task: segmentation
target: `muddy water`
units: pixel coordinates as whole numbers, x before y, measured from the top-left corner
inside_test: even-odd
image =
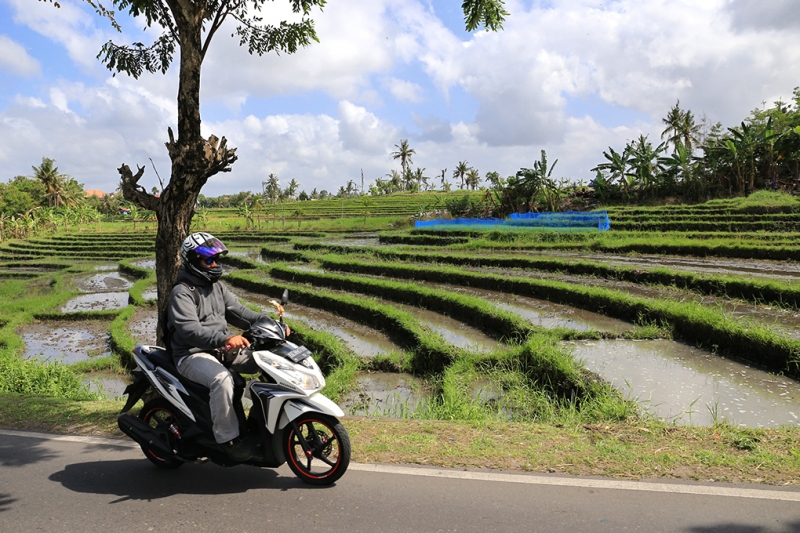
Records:
[[[410,416],[419,408],[426,404],[428,395],[424,381],[409,374],[401,374],[375,372],[359,374],[356,378],[355,390],[347,395],[338,404],[347,415],[356,416],[371,416],[401,418]]]
[[[502,343],[488,336],[479,330],[469,326],[457,320],[436,312],[394,302],[377,300],[380,302],[406,311],[413,315],[420,323],[444,337],[446,341],[460,348],[482,352],[487,352],[499,349],[503,347]]]
[[[700,273],[730,275],[758,276],[791,280],[800,280],[800,263],[765,260],[751,260],[716,258],[677,257],[673,256],[647,255],[628,256],[609,254],[600,254],[573,252],[554,252],[548,251],[546,255],[562,257],[575,257],[579,259],[619,265],[649,268],[661,267]],[[529,252],[533,255],[543,255],[538,252]]]
[[[128,292],[106,292],[102,293],[88,294],[76,297],[68,301],[61,309],[62,313],[81,311],[99,311],[121,309],[127,306],[129,297]]]
[[[733,316],[749,320],[775,328],[781,333],[792,338],[800,338],[800,312],[705,295],[672,287],[643,285],[635,283],[588,276],[568,275],[518,269],[485,268],[467,267],[463,269],[475,272],[490,272],[496,274],[517,277],[562,281],[568,283],[620,291],[640,298],[696,302],[710,307],[721,309]]]
[[[156,340],[157,316],[157,310],[154,308],[137,308],[133,316],[128,320],[127,324],[128,330],[137,343],[150,344],[155,344]]]
[[[76,281],[77,288],[84,292],[92,293],[127,290],[134,285],[132,281],[128,279],[118,272],[107,272],[91,276],[87,278],[83,278]]]
[[[23,326],[17,330],[17,334],[21,337],[26,348],[22,358],[46,361],[57,360],[67,364],[87,360],[92,357],[112,355],[109,344],[108,322],[86,321],[84,322],[50,322],[31,324]]]
[[[632,328],[633,324],[603,315],[546,301],[499,292],[467,287],[444,284],[432,284],[432,286],[446,290],[480,298],[496,305],[500,308],[518,315],[536,325],[548,328],[563,327],[580,331],[593,330],[621,333]]]
[[[672,341],[630,341],[615,340],[565,343],[588,368],[596,372],[620,390],[625,396],[637,400],[645,410],[662,419],[682,424],[713,425],[716,412],[717,420],[750,427],[775,427],[781,425],[800,426],[800,386],[798,382],[762,371],[741,363],[722,358],[707,352]]]
[[[158,288],[154,287],[142,291],[142,298],[145,300],[155,300],[158,298],[157,289]]]
[[[100,392],[106,399],[116,399],[123,398],[123,394],[124,390],[131,381],[111,372],[94,372],[84,376],[83,383],[89,386],[90,390],[94,392]]]
[[[264,259],[261,255],[261,247],[257,248],[248,248],[243,250],[229,251],[229,255],[235,257],[240,257],[254,262],[261,263],[265,263]]]
[[[350,320],[338,316],[334,313],[292,303],[285,308],[285,316],[291,325],[292,320],[300,321],[314,329],[330,333],[342,340],[357,355],[368,357],[394,352],[403,352],[402,348],[390,340],[387,336],[380,332]],[[241,299],[261,305],[266,311],[274,308],[267,302],[272,298],[239,289],[233,289],[234,293]]]
[[[143,260],[139,260],[131,262],[131,264],[138,267],[147,269],[154,270],[156,265],[156,259],[145,259]]]

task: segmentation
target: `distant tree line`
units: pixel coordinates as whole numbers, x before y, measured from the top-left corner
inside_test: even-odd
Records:
[[[692,112],[681,108],[678,100],[662,121],[665,128],[657,145],[642,134],[619,151],[611,147],[603,155],[605,160],[592,169],[596,176],[591,185],[598,198],[605,201],[633,202],[673,195],[687,201],[702,201],[713,198],[746,195],[758,189],[782,190],[800,194],[800,88],[795,88],[792,103],[775,102],[771,107],[753,110],[738,126],[726,128],[720,123],[709,125],[705,119],[698,120]]]

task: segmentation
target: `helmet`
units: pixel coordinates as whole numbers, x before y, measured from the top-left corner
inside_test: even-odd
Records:
[[[211,234],[204,232],[199,232],[189,235],[183,242],[181,248],[181,258],[183,267],[188,271],[212,283],[216,282],[222,276],[222,269],[220,265],[210,268],[201,264],[201,260],[220,255],[226,255],[228,251],[225,245]]]

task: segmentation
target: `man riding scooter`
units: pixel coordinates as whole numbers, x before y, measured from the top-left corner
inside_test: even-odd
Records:
[[[171,352],[178,372],[188,379],[210,389],[209,403],[215,440],[230,458],[240,462],[250,459],[254,452],[239,434],[239,423],[233,407],[234,381],[229,369],[242,373],[256,373],[258,368],[249,350],[241,350],[251,344],[241,335],[228,333],[228,323],[244,330],[264,316],[245,307],[237,299],[219,280],[222,274],[220,258],[228,253],[226,246],[209,233],[199,232],[188,235],[181,247],[182,267],[172,290],[167,314]],[[234,354],[231,360],[222,361],[218,353]]]

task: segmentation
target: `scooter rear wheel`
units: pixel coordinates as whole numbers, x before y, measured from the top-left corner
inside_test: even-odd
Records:
[[[300,417],[285,429],[284,447],[288,465],[297,476],[306,483],[317,485],[329,485],[338,480],[345,472],[350,462],[351,448],[348,434],[340,422],[335,418],[317,413],[310,413]]]
[[[156,398],[146,403],[140,411],[139,418],[146,424],[153,428],[167,428],[171,425],[180,432],[180,425],[178,417],[174,414],[173,409],[170,403],[162,398]],[[142,449],[147,459],[160,468],[167,469],[174,469],[182,466],[184,462],[171,457],[163,457],[152,450],[142,447]]]

